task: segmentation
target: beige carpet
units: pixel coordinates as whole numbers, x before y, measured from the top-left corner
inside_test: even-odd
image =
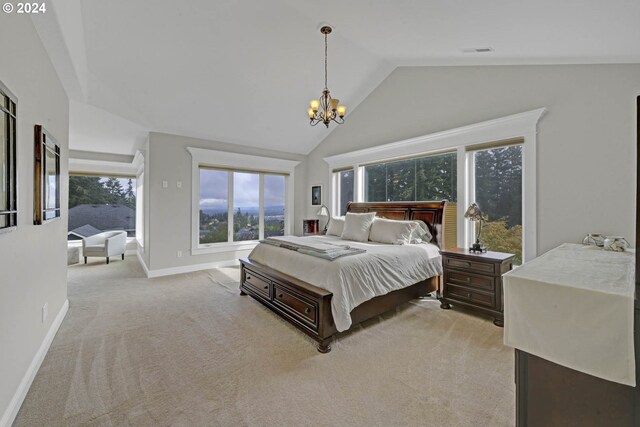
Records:
[[[506,426],[514,424],[513,350],[502,346],[502,329],[495,327],[490,319],[454,310],[441,310],[436,300],[418,300],[341,336],[328,354],[317,353],[312,341],[249,297],[239,296],[236,267],[146,280],[134,256],[128,257],[124,262],[117,260],[108,265],[97,262],[69,267],[69,311],[14,423],[18,426],[51,426],[74,425],[99,426],[231,426],[254,425],[283,426]]]

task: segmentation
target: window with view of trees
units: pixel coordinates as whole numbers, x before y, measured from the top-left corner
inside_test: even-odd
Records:
[[[119,177],[73,175],[69,176],[69,213],[68,240],[78,240],[104,231],[115,230],[123,230],[127,232],[128,237],[135,237],[136,227],[136,179],[132,177]]]
[[[338,198],[338,209],[339,215],[345,215],[348,203],[354,200],[354,169],[349,169],[336,172],[337,179]]]
[[[17,100],[0,81],[0,229],[17,226],[17,189],[16,170],[17,166],[16,159],[16,134]]]
[[[518,265],[522,263],[522,159],[522,144],[482,150],[472,152],[473,157],[475,200],[480,207],[487,220],[482,229],[481,241],[489,250],[516,254],[514,264]]]
[[[199,244],[205,244],[238,241],[250,241],[271,236],[284,235],[285,221],[285,175],[264,174],[253,172],[231,171],[207,168],[200,168],[199,231]]]
[[[366,202],[387,201],[411,201],[448,200],[454,203],[457,199],[457,152],[447,153],[369,165],[364,167],[364,196]]]

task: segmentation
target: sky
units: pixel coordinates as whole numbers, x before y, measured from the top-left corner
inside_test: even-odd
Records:
[[[200,174],[200,208],[227,208],[227,193],[227,171],[223,171],[207,169],[201,169]],[[234,207],[259,207],[259,174],[251,173],[234,172]],[[284,205],[284,176],[274,175],[265,175],[265,206]]]

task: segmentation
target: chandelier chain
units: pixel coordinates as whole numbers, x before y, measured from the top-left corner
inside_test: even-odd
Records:
[[[327,78],[327,68],[328,70],[327,63],[327,51],[328,53],[327,44],[327,38],[328,34],[326,33],[324,34],[325,38],[325,89],[329,88],[328,87]]]

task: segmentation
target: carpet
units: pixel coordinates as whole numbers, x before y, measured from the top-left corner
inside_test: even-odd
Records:
[[[97,261],[68,267],[70,310],[57,334],[13,425],[19,426],[291,426],[510,426],[515,424],[515,398],[513,350],[502,345],[502,329],[494,326],[491,319],[455,310],[441,310],[436,299],[415,300],[340,335],[327,355],[318,353],[312,341],[250,297],[238,295],[239,268],[225,268],[146,280],[135,256],[106,265]]]

